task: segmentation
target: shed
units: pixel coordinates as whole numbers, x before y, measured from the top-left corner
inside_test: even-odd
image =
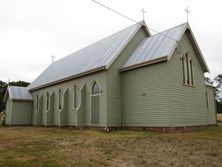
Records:
[[[211,84],[205,81],[206,90],[205,94],[206,92],[206,103],[208,114],[208,120],[211,124],[215,123],[217,119],[216,110],[215,92],[215,87]]]
[[[6,125],[31,125],[32,117],[32,112],[33,100],[32,96],[28,90],[27,87],[9,86],[8,85],[4,99],[5,104],[6,102]]]

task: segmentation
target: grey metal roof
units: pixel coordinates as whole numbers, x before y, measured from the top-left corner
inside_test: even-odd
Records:
[[[29,101],[33,100],[31,93],[28,91],[27,87],[10,86],[8,86],[7,90],[9,95],[9,98],[13,100],[29,100]]]
[[[205,80],[205,85],[213,87],[216,87],[214,85],[210,83]]]
[[[34,80],[28,87],[29,90],[33,90],[44,86],[45,85],[50,85],[51,83],[59,81],[76,75],[83,74],[89,71],[103,67],[106,70],[110,65],[124,48],[136,33],[141,27],[145,23],[141,22],[138,24],[136,24],[120,31],[91,45],[78,51],[63,58],[53,63]]]
[[[146,62],[163,57],[172,55],[174,50],[177,45],[177,41],[179,42],[188,25],[185,23],[180,25],[165,31],[152,36],[145,39],[141,42],[123,66],[123,68],[125,68]]]

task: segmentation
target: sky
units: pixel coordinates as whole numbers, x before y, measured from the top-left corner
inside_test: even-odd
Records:
[[[45,68],[51,64],[52,60],[51,55],[55,56],[55,61],[91,44],[101,39],[135,23],[108,10],[89,0],[0,0],[0,79],[6,82],[11,81],[23,80],[31,83]],[[210,70],[210,74],[205,75],[211,78],[222,72],[222,19],[221,0],[152,0],[98,0],[98,1],[137,21],[141,21],[143,17],[141,10],[143,7],[146,12],[145,17],[145,21],[149,27],[159,32],[163,31],[187,21],[184,9],[188,6],[191,13],[189,15],[189,23]],[[152,35],[156,33],[151,31]]]

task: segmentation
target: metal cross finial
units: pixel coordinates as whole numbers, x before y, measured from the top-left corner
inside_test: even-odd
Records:
[[[187,6],[186,9],[184,9],[187,15],[187,23],[189,20],[189,16],[190,12]]]
[[[51,56],[52,62],[54,62],[55,56],[53,55]]]
[[[140,10],[143,14],[143,22],[145,20],[145,16],[146,10],[145,12],[144,8]]]

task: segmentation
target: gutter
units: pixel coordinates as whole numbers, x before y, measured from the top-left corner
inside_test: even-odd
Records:
[[[159,63],[160,62],[167,61],[168,60],[168,56],[165,56],[158,58],[148,61],[147,61],[133,65],[119,69],[121,70],[118,71],[123,72],[134,69],[146,66],[153,64]]]
[[[11,98],[12,101],[27,102],[32,102],[34,100],[32,99],[23,99]]]
[[[40,89],[54,85],[67,81],[77,78],[87,75],[101,71],[106,70],[106,66],[102,66],[102,67],[97,68],[84,72],[68,77],[58,80],[52,82],[36,87],[28,89],[30,92]]]

